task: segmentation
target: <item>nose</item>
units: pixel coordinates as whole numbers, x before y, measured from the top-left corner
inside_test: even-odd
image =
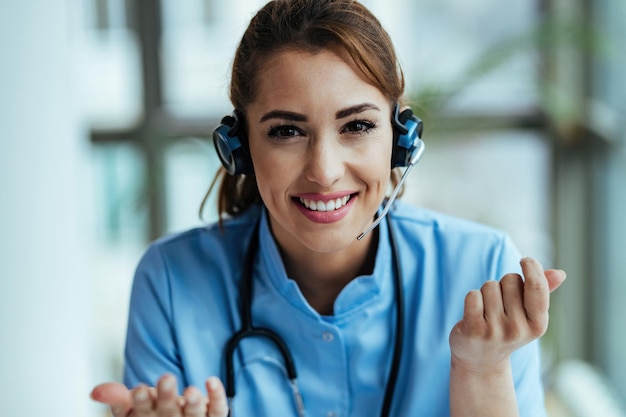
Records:
[[[327,137],[311,141],[307,151],[304,175],[307,180],[318,184],[324,187],[330,187],[345,174],[345,160],[344,153],[340,145],[335,138]]]

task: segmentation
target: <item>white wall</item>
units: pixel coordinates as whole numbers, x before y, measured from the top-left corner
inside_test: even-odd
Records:
[[[89,280],[86,275],[88,230],[80,219],[84,219],[85,151],[89,142],[79,124],[78,112],[72,99],[73,73],[68,2],[63,0],[39,1],[38,0],[0,1],[0,170],[0,397],[0,415],[4,417],[23,416],[36,417],[87,416],[93,408],[88,397],[90,384],[89,351]]]

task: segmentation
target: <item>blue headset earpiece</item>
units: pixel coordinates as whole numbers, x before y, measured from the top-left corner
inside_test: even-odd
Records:
[[[232,115],[226,116],[222,119],[221,124],[216,127],[213,132],[213,139],[214,145],[223,166],[230,175],[246,174],[248,175],[253,173],[252,164],[247,146],[247,138],[240,136],[243,135],[243,130],[240,125],[242,117],[240,113],[236,111]]]
[[[399,103],[396,103],[392,113],[392,123],[394,130],[394,142],[391,165],[392,168],[401,167],[406,167],[417,162],[417,160],[421,155],[424,146],[421,139],[423,128],[423,121],[413,114],[412,110],[408,108],[400,112]]]

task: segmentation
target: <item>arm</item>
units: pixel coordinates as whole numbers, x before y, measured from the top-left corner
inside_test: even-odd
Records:
[[[480,290],[474,290],[467,294],[463,319],[455,325],[450,336],[451,358],[451,375],[450,390],[451,416],[514,417],[519,415],[513,382],[510,357],[515,350],[542,336],[547,329],[548,321],[549,293],[559,286],[565,278],[565,272],[554,270],[544,270],[538,262],[530,258],[523,258],[521,263],[524,280],[517,274],[507,274],[499,281],[490,281],[484,284]]]
[[[149,417],[164,415],[175,417],[225,417],[229,411],[223,386],[218,378],[209,378],[206,382],[207,397],[195,387],[186,387],[181,397],[179,393],[186,383],[182,368],[179,362],[174,337],[170,288],[165,262],[158,247],[153,246],[146,253],[138,265],[133,284],[129,316],[125,355],[125,385],[112,382],[101,384],[94,388],[91,394],[92,399],[110,406],[114,417]]]

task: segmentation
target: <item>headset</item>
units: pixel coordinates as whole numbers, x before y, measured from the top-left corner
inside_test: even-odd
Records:
[[[242,124],[243,116],[239,111],[235,110],[232,115],[225,116],[213,132],[213,142],[218,155],[223,166],[230,175],[252,175],[254,172],[249,150],[247,137],[245,133],[245,128]],[[423,122],[408,108],[400,112],[400,106],[397,102],[393,108],[391,120],[394,132],[391,168],[402,167],[407,167],[414,164],[424,148],[421,139],[423,128]]]

